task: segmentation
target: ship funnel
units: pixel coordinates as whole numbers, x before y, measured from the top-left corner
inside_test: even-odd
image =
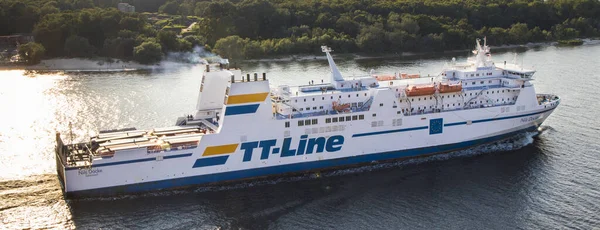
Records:
[[[331,75],[332,81],[331,79],[332,84],[334,81],[344,81],[344,80],[333,59],[331,55],[330,54],[333,50],[330,48],[326,46],[322,46],[322,52],[325,52],[328,60],[329,65],[331,69]]]

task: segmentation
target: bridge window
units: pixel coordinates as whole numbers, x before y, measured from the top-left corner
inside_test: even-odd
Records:
[[[352,97],[350,96],[352,95],[348,95],[348,98]]]
[[[312,98],[312,101],[315,101],[315,98]]]
[[[346,121],[351,121],[351,119],[352,121],[351,116],[346,116]]]
[[[323,106],[320,106],[319,109],[323,109]]]
[[[357,97],[359,97],[359,94],[356,94]]]
[[[291,122],[287,121],[285,123],[285,128],[289,128],[290,127],[290,123]]]
[[[318,119],[312,119],[312,125],[314,125],[318,124]]]
[[[306,125],[311,125],[311,120],[305,120],[304,123]]]
[[[331,123],[331,118],[326,118],[326,123]]]
[[[475,75],[478,76],[479,76],[479,72],[478,74]]]
[[[313,110],[316,110],[317,109],[316,105],[314,108],[313,106]]]
[[[306,102],[306,99],[304,99],[304,102]]]
[[[376,113],[374,113],[373,112],[372,117],[376,117]]]
[[[364,115],[359,115],[359,120],[363,120],[364,119]]]
[[[294,112],[298,111],[294,108],[291,110]]]
[[[473,80],[472,85],[475,85],[475,82]]]
[[[310,107],[306,107],[306,110],[309,111],[310,109]]]
[[[383,106],[383,103],[380,103],[380,106]]]
[[[344,122],[345,121],[345,117],[339,117],[339,122]]]
[[[358,105],[358,107],[362,107],[363,106],[363,102],[359,102]]]
[[[337,117],[333,117],[335,118],[332,118],[332,122],[338,122],[338,118]]]
[[[480,84],[484,84],[484,81],[480,81]]]
[[[299,111],[303,111],[303,108],[300,108]]]
[[[298,122],[298,126],[304,126],[304,121],[303,120],[299,120]]]

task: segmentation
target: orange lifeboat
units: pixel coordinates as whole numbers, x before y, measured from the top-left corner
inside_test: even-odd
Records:
[[[348,103],[344,104],[340,104],[334,101],[332,104],[333,109],[339,112],[344,111],[350,108],[350,104]]]
[[[377,80],[378,81],[382,81],[395,80],[396,78],[396,76],[394,75],[373,75]]]
[[[407,79],[420,78],[420,75],[418,74],[410,74],[402,73],[401,76],[402,79]]]
[[[417,96],[430,95],[434,94],[436,90],[434,85],[422,85],[416,86],[418,85],[411,85],[413,86],[409,86],[406,90],[406,94],[409,96]]]
[[[457,84],[441,83],[439,86],[439,92],[441,93],[445,93],[458,92],[462,91],[462,84],[458,83]]]

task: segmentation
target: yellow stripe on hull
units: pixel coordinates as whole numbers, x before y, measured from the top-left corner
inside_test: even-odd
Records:
[[[265,100],[269,93],[267,92],[266,92],[264,93],[245,94],[239,95],[229,95],[228,98],[227,103],[228,105],[235,104],[250,103],[257,102],[261,102]]]
[[[237,148],[239,144],[228,144],[230,145],[211,146],[207,147],[204,152],[203,155],[204,156],[208,156],[225,154],[234,153]]]

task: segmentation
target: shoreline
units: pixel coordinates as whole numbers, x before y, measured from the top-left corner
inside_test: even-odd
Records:
[[[0,71],[17,70],[59,72],[68,72],[72,73],[83,72],[96,72],[100,73],[105,72],[124,72],[143,71],[162,70],[177,67],[191,66],[195,64],[168,61],[164,61],[154,65],[145,65],[130,61],[117,60],[114,62],[108,62],[104,59],[60,58],[42,60],[39,64],[34,65],[18,64],[0,64]],[[451,50],[436,52],[403,52],[399,53],[374,55],[362,53],[341,53],[333,56],[342,59],[346,59],[363,60],[385,58],[412,57],[435,55],[446,55],[466,52],[470,52],[470,48],[460,50]],[[326,60],[326,56],[313,54],[297,54],[295,55],[289,55],[275,56],[267,58],[240,60],[235,62],[242,63],[273,62],[307,61],[314,60]],[[503,50],[523,48],[528,49],[540,47],[558,46],[558,42],[554,41],[552,42],[542,42],[513,45],[491,46],[493,50]],[[595,45],[600,44],[600,39],[595,39],[588,38],[582,39],[584,45]]]
[[[384,53],[379,55],[375,55],[362,53],[341,53],[333,55],[334,56],[342,59],[347,58],[358,60],[362,60],[384,58],[407,57],[412,57],[432,55],[438,54],[445,55],[466,52],[470,53],[472,49],[462,49],[458,50],[450,50],[435,52],[405,52],[390,54],[392,53]],[[299,54],[297,55],[284,55],[276,57],[255,59],[242,60],[238,62],[278,62],[299,61],[322,60],[326,60],[326,57],[322,55],[310,54]],[[551,42],[541,42],[512,45],[490,46],[492,50],[500,51],[505,50],[523,48],[528,49],[542,47],[558,46],[558,41],[553,41]],[[595,45],[600,44],[600,39],[585,38],[587,39],[580,39],[584,42],[583,45]]]

